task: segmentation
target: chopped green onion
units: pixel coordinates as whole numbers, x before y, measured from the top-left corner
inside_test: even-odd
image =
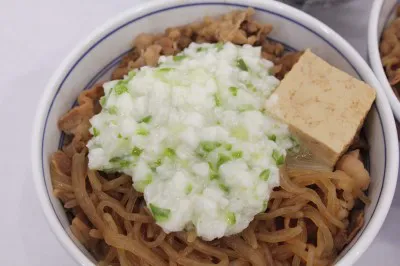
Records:
[[[150,209],[154,217],[157,222],[163,222],[169,219],[170,214],[171,212],[169,209],[161,208],[151,203],[149,204],[150,208]]]
[[[200,148],[200,146],[195,150],[197,151],[195,151],[198,156],[204,159],[205,158],[206,158],[208,154],[204,150]]]
[[[237,67],[243,71],[248,71],[248,68],[246,64],[243,59],[239,58],[241,59],[237,59],[236,64]]]
[[[93,136],[95,137],[99,136],[100,132],[97,128],[93,127]]]
[[[215,169],[215,168],[211,162],[208,162],[208,165],[210,169],[210,171],[214,171]]]
[[[264,200],[266,201],[263,201],[263,205],[262,210],[261,212],[265,212],[267,210],[268,206],[268,200]]]
[[[293,144],[295,147],[300,145],[299,140],[295,137],[291,135],[289,136],[290,140],[294,143]]]
[[[211,152],[212,151],[218,147],[222,146],[220,145],[222,144],[218,142],[208,141],[203,141],[199,143],[201,144],[200,145],[203,150],[207,152]]]
[[[218,52],[222,50],[224,46],[224,43],[220,42],[218,42],[218,44],[217,42],[215,46]]]
[[[217,168],[218,168],[223,164],[231,160],[232,159],[224,154],[221,153],[218,155],[219,159],[218,157]]]
[[[147,123],[151,122],[152,118],[152,116],[150,115],[148,116],[147,116],[141,119],[138,123]]]
[[[230,151],[232,148],[232,144],[226,143],[228,144],[226,144],[223,146],[227,149],[226,150]]]
[[[267,181],[269,179],[270,175],[270,170],[268,169],[263,170],[260,174],[259,177],[259,178],[264,181]]]
[[[233,152],[232,153],[232,157],[236,159],[242,158],[243,152],[241,151],[235,151]]]
[[[205,51],[208,49],[204,47],[198,47],[196,51],[199,52]]]
[[[229,187],[228,187],[224,184],[220,183],[219,186],[220,189],[227,193],[229,193],[230,190]]]
[[[218,106],[216,107],[221,106],[221,99],[219,95],[220,94],[215,94],[214,97],[215,105]]]
[[[137,147],[134,147],[131,152],[132,155],[135,156],[140,156],[143,151],[144,150]]]
[[[164,155],[167,157],[172,158],[176,156],[176,153],[174,149],[170,148],[166,148],[164,151]]]
[[[192,184],[188,184],[185,189],[185,193],[186,195],[190,194],[193,188]]]
[[[155,171],[157,167],[159,167],[162,163],[161,159],[159,159],[154,162],[149,164],[149,165],[153,172],[154,171]]]
[[[130,80],[136,76],[136,71],[133,70],[129,72],[128,75],[128,80]]]
[[[284,163],[284,156],[279,153],[279,151],[275,150],[273,150],[272,156],[278,166],[283,165]]]
[[[120,157],[114,157],[109,160],[110,163],[115,163],[120,164],[118,165],[122,168],[125,168],[129,166],[131,163],[131,162]]]
[[[177,55],[173,57],[173,61],[177,62],[182,60],[186,58],[188,56],[182,55]]]
[[[117,113],[118,110],[116,106],[111,106],[113,107],[108,108],[108,112],[112,115],[118,114]]]
[[[233,225],[237,222],[236,221],[235,213],[231,212],[228,212],[226,216],[226,220],[229,225]]]
[[[126,161],[122,161],[121,160],[120,165],[121,168],[125,168],[129,166],[130,164],[130,162],[125,160]]]
[[[143,128],[139,128],[136,132],[137,135],[147,136],[149,133],[149,131],[147,129]]]
[[[232,127],[231,134],[232,136],[238,139],[243,140],[247,140],[248,138],[248,133],[246,128],[242,126],[238,126],[233,128]]]
[[[129,83],[129,80],[125,79],[121,80],[119,80],[117,84],[118,85],[125,85]]]
[[[275,142],[276,140],[276,136],[277,135],[273,134],[269,136],[268,135],[268,139]]]
[[[211,162],[208,162],[209,168],[209,178],[210,180],[214,180],[219,179],[219,175],[215,168]]]
[[[123,138],[121,134],[119,133],[117,137],[120,139]]]
[[[144,180],[138,181],[133,184],[134,188],[139,192],[143,193],[146,186],[152,183],[153,177],[151,173],[149,173],[146,177],[146,179]]]
[[[239,112],[244,112],[248,111],[255,110],[254,106],[253,106],[249,104],[244,104],[246,105],[243,105],[238,108]]]
[[[106,103],[106,99],[107,100],[105,96],[102,96],[99,101],[101,106],[104,107]]]
[[[256,92],[257,90],[257,88],[251,83],[247,83],[246,85],[248,89],[252,90],[250,91]]]
[[[236,87],[229,87],[229,90],[233,96],[237,96],[238,88]]]
[[[210,180],[214,180],[219,179],[219,174],[213,171],[212,172],[210,175]]]
[[[123,84],[117,84],[114,89],[114,90],[117,95],[122,95],[120,94],[126,93],[128,92],[128,88]]]
[[[157,72],[161,73],[165,73],[173,70],[173,68],[160,68],[162,69],[158,69]]]

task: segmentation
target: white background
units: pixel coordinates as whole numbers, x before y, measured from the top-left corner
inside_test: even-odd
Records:
[[[42,212],[33,185],[30,163],[30,149],[32,121],[38,100],[49,77],[61,61],[75,45],[80,40],[88,35],[94,28],[121,11],[136,5],[141,1],[129,0],[38,0],[14,1],[0,0],[0,150],[0,180],[0,265],[39,265],[43,266],[64,265],[77,265],[62,247],[50,230]],[[367,37],[367,22],[372,0],[354,0],[353,2],[333,8],[306,10],[321,19],[340,33],[366,57]],[[373,243],[356,265],[389,265],[399,265],[400,239],[400,190],[398,188],[393,204],[383,228]]]

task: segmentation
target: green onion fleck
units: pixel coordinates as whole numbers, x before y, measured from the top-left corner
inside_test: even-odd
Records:
[[[218,157],[217,168],[218,168],[225,163],[231,160],[232,159],[224,154],[221,153],[218,155],[219,159]]]
[[[241,151],[235,151],[233,152],[232,153],[232,157],[236,159],[242,158],[243,152]]]
[[[169,209],[161,208],[151,203],[149,204],[150,208],[150,209],[154,217],[157,222],[163,222],[169,219],[170,214],[171,212]]]
[[[267,181],[269,179],[270,175],[270,170],[268,169],[263,170],[260,174],[259,177],[259,178],[264,181]]]
[[[203,150],[207,152],[211,152],[212,151],[218,147],[222,146],[220,145],[222,144],[218,142],[208,141],[203,141],[199,143],[201,144],[200,145]]]
[[[125,168],[129,166],[131,162],[120,157],[115,157],[113,158],[112,158],[108,161],[111,163],[120,164],[118,165],[122,168]]]
[[[108,108],[108,112],[112,115],[116,115],[118,110],[116,106],[111,106],[113,107]]]
[[[121,134],[119,133],[117,137],[120,139],[123,138]]]
[[[151,173],[150,173],[146,175],[146,179],[144,180],[138,181],[133,184],[134,188],[139,192],[143,193],[146,186],[152,183],[153,179],[153,177]]]
[[[247,66],[243,59],[242,60],[241,58],[236,61],[236,66],[243,71],[248,71],[248,67]]]
[[[149,133],[149,131],[147,129],[143,128],[139,128],[136,132],[137,135],[147,136]]]
[[[174,149],[170,148],[166,148],[164,151],[164,155],[167,157],[172,158],[176,156],[176,153]]]
[[[237,96],[238,88],[236,87],[229,87],[229,90],[233,96]]]
[[[93,127],[93,136],[95,137],[99,136],[100,132],[97,128]]]
[[[211,162],[208,162],[209,168],[209,174],[210,172],[209,176],[210,180],[214,180],[219,179],[219,175],[218,172],[215,171],[215,168]]]
[[[250,91],[256,92],[257,90],[257,88],[251,83],[247,83],[246,85],[248,89],[252,90]]]
[[[208,165],[210,169],[210,171],[214,171],[215,169],[212,163],[210,162],[208,162]]]
[[[266,201],[263,201],[263,205],[262,210],[261,212],[265,212],[267,210],[268,206],[268,200],[264,200]]]
[[[232,144],[228,143],[223,146],[225,147],[227,151],[230,151],[232,148]]]
[[[144,150],[137,147],[134,147],[131,152],[132,155],[135,156],[140,156],[143,151]]]
[[[212,173],[210,175],[210,180],[215,180],[219,179],[219,174],[212,171]]]
[[[226,220],[229,225],[233,225],[237,222],[236,221],[235,213],[231,212],[228,212],[226,216]]]
[[[224,184],[220,183],[219,186],[220,189],[227,193],[229,193],[230,190],[229,187],[228,187]]]
[[[218,42],[218,44],[217,42],[215,46],[218,52],[222,50],[224,46],[225,45],[221,42]]]
[[[128,80],[129,80],[133,79],[136,75],[136,71],[133,70],[129,72],[128,75]]]
[[[268,135],[268,139],[275,142],[276,140],[276,136],[277,135],[273,134],[269,136]]]
[[[128,92],[128,88],[123,84],[117,84],[114,89],[114,90],[117,95],[122,95],[120,94],[126,93]]]
[[[107,100],[105,96],[102,96],[99,101],[101,106],[104,107],[106,103],[106,99]]]
[[[278,166],[279,166],[284,164],[284,157],[283,155],[278,152],[280,151],[274,150],[273,151],[272,156]]]
[[[206,158],[208,154],[199,146],[196,150],[197,151],[195,151],[198,156],[204,159],[205,158]]]
[[[248,138],[248,133],[245,127],[241,126],[237,126],[237,127],[232,128],[231,133],[232,136],[238,139],[243,140],[247,140]]]
[[[221,106],[221,99],[219,95],[220,94],[215,94],[214,97],[215,105],[218,106],[216,107]]]
[[[153,172],[154,171],[155,171],[157,167],[158,167],[162,164],[162,160],[160,159],[156,160],[156,161],[149,164],[149,165]]]
[[[147,116],[141,119],[138,123],[147,123],[151,122],[152,118],[152,116],[150,115],[148,116]]]
[[[191,193],[193,188],[192,184],[188,184],[185,189],[185,194],[187,195]]]
[[[130,164],[130,162],[126,160],[124,160],[120,162],[120,166],[121,168],[125,168],[129,166]]]
[[[173,68],[163,68],[156,70],[160,73],[165,73],[173,70]]]
[[[202,52],[207,50],[207,48],[203,47],[198,47],[196,51],[198,52]]]
[[[173,57],[173,61],[177,62],[180,61],[181,61],[187,57],[188,56],[182,55],[177,55]]]
[[[244,104],[246,105],[243,105],[238,108],[239,112],[244,112],[248,111],[255,110],[254,106],[253,106],[249,104]]]

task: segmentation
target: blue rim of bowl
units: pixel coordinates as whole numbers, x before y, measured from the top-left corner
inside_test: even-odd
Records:
[[[178,5],[153,11],[141,16],[128,21],[114,29],[101,38],[86,50],[72,66],[62,80],[52,100],[47,113],[44,126],[41,145],[42,175],[45,176],[44,155],[44,142],[47,124],[49,116],[55,100],[57,97],[64,83],[75,68],[86,55],[104,40],[126,26],[147,17],[170,10],[194,6],[212,5],[229,6],[241,8],[246,8],[251,7],[258,11],[270,14],[287,20],[309,31],[321,39],[343,57],[356,73],[359,78],[361,78],[361,76],[357,70],[346,56],[336,47],[333,44],[318,33],[297,21],[293,19],[275,12],[261,8],[248,5],[219,2],[203,2],[201,3],[194,3]],[[131,50],[129,49],[112,60],[95,75],[88,83],[85,87],[84,90],[89,88],[95,84],[103,75],[118,64],[124,55],[125,55]],[[387,159],[386,161],[387,155],[385,133],[382,123],[382,117],[375,103],[373,105],[377,112],[379,118],[379,122],[381,126],[384,145],[384,169],[386,169]],[[379,202],[385,182],[385,176],[386,172],[384,170],[383,179],[378,198],[378,200],[373,211],[372,212],[371,217],[373,217]],[[358,239],[362,236],[365,230],[368,226],[371,220],[371,219],[364,225],[364,228],[358,234]],[[54,212],[60,224],[62,224],[53,205],[51,204]],[[45,182],[46,189],[48,198],[50,199],[48,184]],[[289,49],[295,50],[284,43],[282,44]],[[62,140],[62,136],[60,136],[60,144]]]

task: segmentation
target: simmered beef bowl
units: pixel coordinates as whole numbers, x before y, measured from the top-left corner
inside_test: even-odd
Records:
[[[172,1],[159,6],[152,4],[124,16],[83,45],[88,52],[78,52],[70,58],[78,58],[77,64],[68,61],[63,67],[47,96],[52,100],[38,116],[41,127],[36,136],[41,144],[39,148],[41,171],[38,186],[47,214],[56,233],[80,263],[107,265],[317,265],[347,264],[353,262],[377,232],[390,204],[397,170],[397,146],[388,144],[395,140],[396,133],[393,118],[387,105],[382,105],[379,86],[364,63],[347,43],[330,30],[325,35],[316,32],[314,20],[296,10],[274,2],[249,7],[235,3],[206,3],[176,4]],[[302,23],[292,24],[296,15]]]

